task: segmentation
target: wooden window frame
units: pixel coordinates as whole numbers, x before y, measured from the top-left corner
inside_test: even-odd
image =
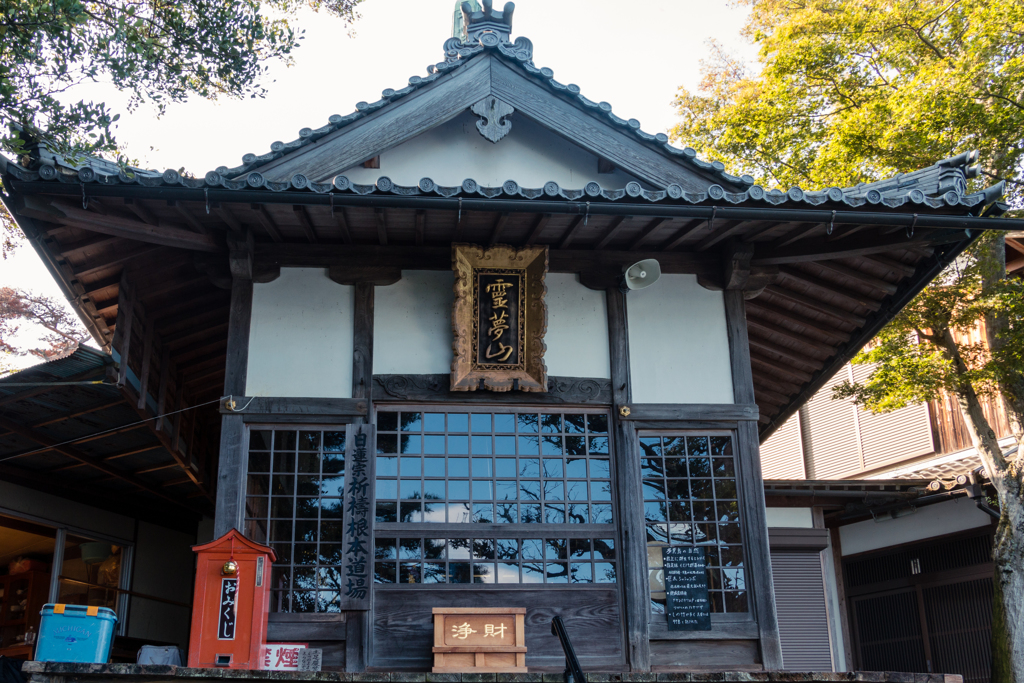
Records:
[[[494,405],[447,403],[411,403],[389,402],[374,406],[374,422],[379,426],[379,413],[417,412],[422,413],[510,415],[527,414],[568,414],[605,415],[608,421],[607,431],[601,433],[601,437],[607,437],[607,454],[598,454],[599,459],[608,461],[609,473],[607,479],[591,477],[589,468],[585,479],[569,479],[564,469],[560,481],[586,481],[588,488],[592,481],[607,482],[610,489],[609,501],[597,500],[599,504],[609,504],[612,509],[612,524],[525,522],[508,523],[452,522],[375,522],[373,535],[377,538],[496,539],[612,539],[619,545],[618,505],[615,480],[613,417],[608,406],[536,405],[532,404]],[[455,590],[468,587],[485,590],[524,590],[539,589],[606,590],[621,583],[621,551],[617,547],[614,562],[616,583],[432,583],[428,584],[374,583],[374,590],[395,591],[426,589],[435,590]],[[519,435],[518,424],[514,433],[496,432],[493,423],[488,435]],[[463,457],[464,454],[445,454],[436,457]],[[595,502],[588,493],[585,503],[589,506]],[[545,434],[539,424],[536,437],[541,437]],[[489,478],[492,483],[500,480],[495,473]],[[447,472],[442,481],[447,482],[453,478]],[[492,452],[481,457],[502,457]],[[521,565],[530,562],[521,558],[516,561]],[[588,453],[579,457],[589,460],[592,456]],[[549,479],[538,474],[537,481]],[[567,435],[563,427],[557,435]],[[399,424],[395,434],[402,435]],[[472,459],[473,453],[467,453],[464,457]],[[446,423],[444,435],[450,435]],[[432,455],[420,452],[420,458]],[[568,458],[563,449],[562,456],[549,456]],[[517,469],[516,484],[521,479]],[[419,434],[424,435],[428,432],[421,428]],[[545,455],[538,453],[537,458],[542,460]],[[425,475],[420,474],[421,481],[426,481]],[[581,436],[590,436],[589,429]],[[393,478],[400,482],[400,473]],[[602,560],[592,559],[594,565]],[[471,427],[467,434],[474,434]]]
[[[663,428],[654,422],[639,422],[635,431],[635,449],[638,458],[644,457],[640,445],[640,438],[658,436],[664,437],[685,436],[728,436],[732,438],[736,488],[740,519],[741,544],[744,549],[744,569],[748,608],[746,612],[711,613],[712,631],[669,631],[665,616],[650,610],[649,598],[646,604],[649,614],[649,640],[689,640],[752,639],[758,638],[755,600],[756,582],[752,580],[747,561],[748,549],[751,545],[750,524],[745,513],[744,499],[747,494],[743,487],[741,471],[744,466],[742,444],[736,425],[719,423],[713,426],[672,424]],[[649,578],[645,573],[644,580],[649,595]],[[641,525],[646,528],[646,519],[641,519]],[[647,566],[645,556],[644,561],[645,572]]]

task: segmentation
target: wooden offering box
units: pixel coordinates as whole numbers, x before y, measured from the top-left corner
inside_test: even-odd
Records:
[[[433,673],[526,673],[525,656],[526,651],[524,629],[525,608],[434,608],[434,660]]]

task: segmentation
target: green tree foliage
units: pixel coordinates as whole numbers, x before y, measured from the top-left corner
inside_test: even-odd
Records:
[[[299,8],[308,7],[334,15],[347,24],[355,20],[358,0],[0,0],[0,152],[16,155],[24,154],[28,140],[41,140],[55,152],[72,157],[82,154],[117,154],[112,126],[119,116],[102,102],[68,101],[67,91],[75,86],[93,81],[109,82],[130,94],[129,111],[144,103],[162,113],[168,104],[196,96],[207,98],[261,96],[266,92],[260,82],[272,60],[289,60],[303,33],[289,23]],[[4,220],[4,255],[10,249],[12,224]]]
[[[758,72],[713,46],[698,93],[680,89],[675,102],[680,116],[672,136],[766,185],[847,186],[921,168],[967,149],[980,149],[985,185],[1006,179],[1011,204],[1024,207],[1024,185],[1019,180],[1024,162],[1024,3],[1016,0],[740,0],[752,9],[745,34],[760,47]],[[876,364],[866,383],[841,385],[837,392],[872,410],[885,412],[947,394],[955,397],[997,496],[1001,515],[994,545],[993,681],[1024,683],[1024,458],[1006,458],[982,409],[980,397],[998,394],[1006,405],[1019,453],[1024,443],[1024,282],[1006,276],[1004,239],[996,232],[980,239],[896,317],[854,362]],[[972,343],[969,330],[985,330],[984,343]]]
[[[1024,186],[1020,182],[1024,152],[1024,3],[1016,0],[740,0],[752,10],[744,33],[759,46],[760,71],[754,70],[713,46],[698,93],[681,88],[675,101],[681,118],[671,134],[703,155],[722,159],[730,169],[751,173],[762,184],[809,187],[848,186],[920,168],[965,149],[979,149],[988,185],[1007,178],[1013,205],[1024,206]]]

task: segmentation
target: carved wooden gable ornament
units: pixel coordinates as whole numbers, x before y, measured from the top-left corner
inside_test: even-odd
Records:
[[[547,392],[547,371],[544,360],[547,319],[545,275],[548,267],[548,247],[513,247],[499,244],[488,248],[466,244],[454,244],[452,255],[455,279],[452,321],[454,354],[451,377],[451,391],[474,391],[481,388],[502,393],[516,389],[528,392]]]

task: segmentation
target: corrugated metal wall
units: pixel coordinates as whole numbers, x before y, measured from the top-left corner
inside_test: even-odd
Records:
[[[866,468],[876,467],[896,459],[907,459],[935,452],[928,404],[920,404],[884,414],[874,414],[869,411],[858,410],[856,418],[859,424],[864,464]],[[867,380],[874,368],[866,365],[851,366],[854,381],[863,382]]]
[[[874,366],[853,366],[848,364],[820,390],[761,446],[762,472],[765,479],[837,479],[855,476],[864,471],[936,452],[928,404],[921,404],[879,415],[857,408],[851,400],[832,400],[833,388],[847,380],[863,382],[870,376]]]
[[[850,377],[848,365],[811,398],[802,414],[803,441],[808,464],[808,477],[817,480],[838,478],[861,469],[861,455],[854,407],[849,400],[836,401],[831,398],[833,388]]]
[[[776,552],[771,554],[772,570],[783,655],[783,665],[786,670],[811,671],[833,671],[833,666],[820,553]]]
[[[806,479],[801,435],[799,414],[794,414],[761,446],[760,450],[763,478],[789,480]]]

